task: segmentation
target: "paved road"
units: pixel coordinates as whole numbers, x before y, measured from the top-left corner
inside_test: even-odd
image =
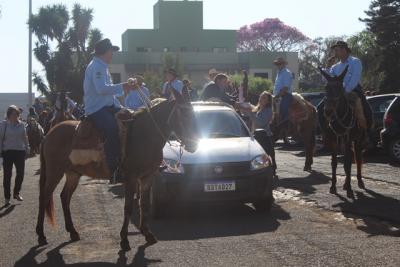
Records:
[[[46,225],[45,229],[50,245],[40,248],[36,247],[36,236],[34,230],[36,219],[39,177],[35,173],[38,168],[38,158],[28,159],[23,193],[25,201],[0,210],[0,267],[59,266],[84,267],[113,266],[307,266],[399,266],[400,236],[400,168],[380,162],[386,161],[380,156],[373,156],[367,159],[375,162],[365,165],[366,185],[368,190],[362,191],[354,187],[356,200],[348,200],[339,186],[343,181],[343,177],[339,176],[338,195],[328,195],[330,166],[328,155],[315,158],[314,173],[302,173],[303,159],[300,152],[278,149],[279,183],[275,191],[276,203],[269,215],[255,213],[251,206],[192,207],[185,209],[171,209],[168,218],[152,222],[152,228],[160,242],[149,248],[141,247],[145,242],[134,226],[130,226],[130,239],[132,251],[125,253],[119,253],[119,232],[122,221],[123,191],[121,185],[109,185],[103,181],[83,179],[72,201],[72,210],[76,226],[83,240],[71,244],[63,226],[63,218],[58,197],[61,187],[57,188],[56,199],[58,226],[53,229]]]

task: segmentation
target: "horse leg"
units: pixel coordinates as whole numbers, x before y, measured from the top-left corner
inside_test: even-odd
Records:
[[[80,240],[80,237],[73,224],[70,208],[70,202],[73,194],[77,187],[79,183],[79,180],[81,176],[80,174],[73,172],[70,172],[66,173],[66,181],[63,189],[60,195],[61,199],[62,206],[64,214],[65,224],[66,231],[70,233],[71,242],[72,241],[76,241]]]
[[[345,151],[344,164],[344,168],[346,176],[345,181],[343,188],[347,193],[347,197],[352,198],[354,198],[354,194],[351,187],[351,176],[352,156],[352,151],[351,146],[352,148],[352,143],[351,141],[347,141],[345,145]]]
[[[140,201],[139,205],[140,209],[140,225],[139,227],[141,232],[145,237],[148,246],[157,243],[157,240],[153,233],[150,230],[148,226],[150,206],[150,191],[152,183],[152,176],[147,176],[140,180]]]
[[[331,148],[332,150],[331,159],[332,175],[332,179],[331,183],[330,192],[332,194],[336,194],[337,192],[336,186],[337,180],[336,172],[337,170],[337,155],[338,145],[335,140],[334,142],[336,143],[333,143]]]
[[[136,179],[133,178],[135,177],[127,177],[127,179],[125,183],[125,195],[124,216],[123,225],[121,229],[120,236],[121,237],[120,246],[123,251],[128,251],[131,249],[129,244],[128,235],[128,228],[130,219],[132,215],[134,203],[134,196],[136,183]]]
[[[362,179],[362,170],[363,160],[362,149],[363,149],[362,145],[362,141],[358,141],[358,139],[355,143],[355,153],[357,168],[357,175],[358,185],[360,189],[365,189],[365,185]]]
[[[312,169],[313,159],[314,146],[314,142],[313,139],[315,138],[313,132],[314,131],[305,130],[302,135],[304,142],[306,159],[304,169],[304,171],[308,171],[309,173]]]
[[[51,173],[51,171],[47,171],[41,164],[40,192],[39,197],[39,207],[37,223],[36,228],[36,232],[38,236],[38,244],[41,246],[48,244],[46,237],[44,233],[44,221],[45,213],[46,209],[51,210],[53,205],[53,197],[52,195],[56,187],[62,178],[64,174],[60,171],[57,173]],[[54,178],[54,180],[49,180],[45,178]],[[52,223],[54,218],[50,218]]]

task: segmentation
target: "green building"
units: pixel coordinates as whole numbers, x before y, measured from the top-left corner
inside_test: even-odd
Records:
[[[254,75],[274,79],[276,72],[272,62],[276,57],[281,56],[287,59],[289,68],[296,74],[296,85],[297,83],[298,62],[297,53],[289,52],[278,53],[266,52],[238,52],[236,47],[237,30],[219,30],[203,28],[203,1],[163,1],[159,0],[153,7],[154,17],[154,29],[127,29],[122,36],[122,50],[115,55],[113,63],[110,67],[114,82],[123,81],[134,74],[147,72],[159,72],[166,54],[172,55],[175,60],[179,60],[184,67],[182,76],[191,79],[196,86],[200,86],[206,82],[206,77],[209,69],[213,68],[226,73],[234,73],[244,69]]]

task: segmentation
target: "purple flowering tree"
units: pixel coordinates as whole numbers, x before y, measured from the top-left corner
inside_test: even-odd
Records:
[[[238,49],[241,51],[270,51],[274,52],[287,51],[299,51],[310,39],[296,28],[287,25],[277,18],[265,18],[263,21],[241,27],[238,32]]]

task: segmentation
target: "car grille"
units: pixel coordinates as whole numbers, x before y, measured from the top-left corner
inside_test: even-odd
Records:
[[[199,164],[185,164],[184,167],[185,174],[190,177],[203,178],[211,178],[213,177],[218,178],[231,177],[240,175],[246,173],[250,170],[250,162],[235,162],[231,163],[221,163]]]

